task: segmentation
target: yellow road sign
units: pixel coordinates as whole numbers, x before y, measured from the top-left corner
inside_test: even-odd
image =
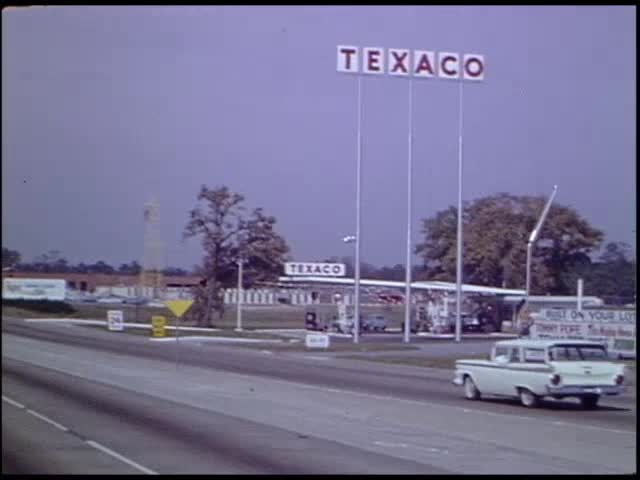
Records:
[[[170,301],[164,301],[165,305],[173,312],[175,316],[179,318],[183,316],[186,311],[190,308],[193,303],[193,300],[172,300]]]
[[[152,316],[152,337],[166,337],[166,332],[165,328],[166,324],[166,318],[163,316]]]

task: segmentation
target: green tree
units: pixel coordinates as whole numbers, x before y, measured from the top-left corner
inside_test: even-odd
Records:
[[[578,278],[582,278],[584,283],[584,295],[593,295],[603,298],[607,304],[623,304],[635,302],[635,259],[633,259],[630,246],[622,242],[608,242],[605,246],[602,253],[596,261],[580,261],[573,265],[566,275],[566,282],[575,292]]]
[[[136,261],[132,261],[130,264],[122,263],[118,268],[117,273],[124,275],[136,275],[140,274],[141,270],[140,264]]]
[[[243,288],[249,288],[257,282],[277,279],[282,273],[289,249],[284,239],[275,230],[276,218],[265,214],[262,208],[256,208],[248,215],[244,203],[244,196],[230,191],[227,186],[211,189],[203,184],[197,197],[198,205],[189,212],[189,219],[183,234],[184,239],[200,237],[204,255],[199,274],[204,278],[200,286],[195,289],[195,303],[189,311],[189,317],[197,320],[200,325],[211,326],[211,314],[213,309],[221,318],[224,312],[223,288],[234,288],[237,284],[238,262],[243,261]]]
[[[511,288],[525,288],[525,277],[526,249],[528,238],[540,215],[546,201],[545,197],[516,196],[504,193],[463,203],[463,282]],[[553,204],[532,253],[531,280],[531,293],[536,294],[567,294],[570,290],[564,273],[575,264],[588,258],[589,253],[601,245],[603,232],[592,227],[573,209],[564,205]],[[457,208],[450,208],[436,213],[435,217],[423,220],[422,232],[425,240],[416,246],[416,254],[422,256],[425,276],[433,280],[456,281],[456,260]]]
[[[163,274],[167,276],[186,276],[190,273],[189,272],[179,267],[168,267],[163,270]]]
[[[2,268],[7,268],[12,267],[20,263],[21,257],[20,253],[17,251],[11,250],[5,247],[2,247]]]
[[[89,273],[110,274],[115,273],[115,269],[112,266],[101,260],[87,267]]]

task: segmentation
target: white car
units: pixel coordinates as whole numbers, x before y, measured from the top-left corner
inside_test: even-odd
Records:
[[[97,299],[97,303],[114,304],[121,304],[123,303],[123,299],[119,297],[111,296],[107,297],[100,297]]]
[[[602,344],[595,342],[562,339],[550,340],[539,340],[520,339],[495,342],[489,360],[457,360],[453,383],[463,387],[466,398],[473,400],[480,399],[482,395],[517,397],[525,407],[535,407],[544,396],[559,399],[567,397],[577,397],[584,408],[595,408],[601,395],[617,395],[624,392],[624,365],[609,361],[606,349]]]

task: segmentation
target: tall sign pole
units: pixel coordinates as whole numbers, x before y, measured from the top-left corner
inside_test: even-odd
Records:
[[[358,75],[358,92],[357,96],[358,100],[357,107],[357,138],[356,195],[356,219],[355,262],[355,295],[353,340],[356,345],[359,341],[360,319],[360,257],[361,235],[361,169],[362,147],[362,78]]]
[[[463,169],[463,137],[462,133],[463,129],[463,85],[461,81],[459,83],[459,119],[458,152],[458,198],[457,202],[458,206],[457,219],[457,251],[456,274],[456,314],[455,339],[456,343],[461,341],[461,332],[462,328],[461,323],[462,271],[463,246],[462,231],[462,191]]]
[[[411,294],[412,266],[411,257],[412,253],[411,248],[412,231],[411,227],[412,219],[412,150],[413,136],[412,138],[413,124],[412,116],[413,108],[413,83],[411,77],[409,80],[409,103],[408,126],[408,155],[407,178],[407,234],[406,257],[406,275],[405,298],[404,338],[403,339],[404,343],[410,343],[410,326],[411,304]]]
[[[459,84],[459,100],[458,215],[456,286],[457,296],[456,331],[456,341],[460,342],[461,330],[460,316],[462,281],[462,151],[463,98],[462,93],[462,81],[484,81],[485,56],[478,54],[447,52],[435,52],[431,50],[413,50],[393,48],[348,46],[337,45],[337,72],[358,74],[358,139],[356,203],[356,217],[355,315],[354,343],[358,343],[359,323],[360,248],[360,213],[361,199],[360,188],[361,174],[360,170],[361,154],[361,73],[366,74],[409,77],[410,81],[414,78],[429,80],[434,78],[457,80]],[[404,342],[409,341],[411,263],[410,248],[411,226],[411,161],[412,127],[411,123],[412,107],[412,86],[410,82],[409,104],[410,110],[408,176],[408,196],[407,255],[405,327]]]
[[[362,149],[362,80],[360,74],[360,48],[356,46],[337,45],[337,72],[358,74],[357,95],[357,148],[356,171],[356,216],[355,249],[355,279],[354,318],[353,339],[354,343],[359,343],[360,315],[360,257],[361,235],[361,171]],[[375,71],[367,71],[370,73],[381,73],[380,68],[380,58],[377,58],[375,64]],[[367,72],[363,62],[363,71]],[[379,48],[377,55],[381,55]]]

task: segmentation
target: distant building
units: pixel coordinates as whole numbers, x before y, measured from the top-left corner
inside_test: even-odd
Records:
[[[68,289],[94,293],[98,287],[129,287],[134,288],[139,286],[139,275],[133,275],[106,274],[88,273],[45,273],[31,272],[3,271],[3,278],[23,278],[46,279],[62,279],[66,280]],[[165,287],[191,287],[199,284],[202,279],[198,276],[163,276]]]

